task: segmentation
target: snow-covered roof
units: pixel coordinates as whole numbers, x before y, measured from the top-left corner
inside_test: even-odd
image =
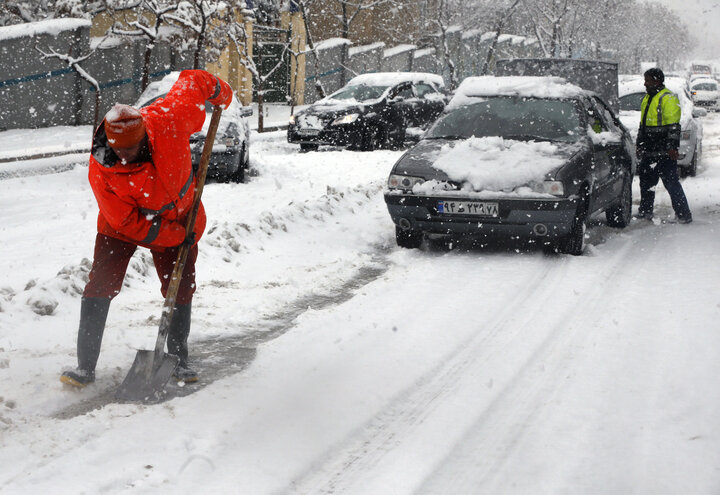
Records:
[[[472,98],[477,97],[502,95],[547,98],[559,98],[574,97],[588,92],[575,85],[568,83],[564,78],[545,76],[478,76],[467,78],[462,82],[448,106],[450,108],[463,105],[469,103]]]
[[[387,72],[383,73],[370,73],[357,76],[351,79],[347,85],[355,85],[364,84],[370,86],[393,86],[402,82],[410,81],[411,82],[431,82],[435,84],[439,87],[444,87],[444,82],[442,77],[436,74],[416,72]]]
[[[416,49],[416,45],[408,44],[402,44],[391,48],[384,50],[384,57],[386,58]]]
[[[378,42],[370,44],[354,47],[349,48],[349,55],[351,56],[381,48],[385,46],[385,42]]]
[[[344,38],[332,38],[317,42],[315,45],[316,50],[325,50],[334,48],[339,46],[351,44],[353,43],[349,40]]]
[[[8,26],[0,27],[0,40],[16,39],[23,37],[32,37],[38,35],[46,34],[56,36],[62,32],[67,31],[73,31],[82,27],[89,27],[93,24],[90,20],[73,18],[60,18],[20,24]]]

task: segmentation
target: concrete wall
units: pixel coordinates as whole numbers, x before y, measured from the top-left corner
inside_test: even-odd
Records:
[[[349,75],[344,73],[343,66],[348,59],[348,49],[351,41],[335,38],[316,43],[316,52],[310,54],[306,57],[305,84],[304,100],[306,104],[313,103],[322,97],[317,84],[321,84],[326,94],[330,94],[343,86]]]
[[[81,123],[83,84],[72,70],[65,63],[55,59],[42,60],[41,55],[35,49],[35,45],[47,52],[51,48],[60,53],[87,53],[89,46],[89,23],[76,22],[64,24],[59,32],[50,30],[47,24],[33,23],[33,26],[27,26],[27,35],[15,36],[18,32],[14,25],[0,29],[0,129],[29,128],[63,125],[76,125]]]
[[[96,97],[95,88],[59,59],[42,59],[35,46],[45,51],[52,49],[60,54],[84,55],[95,49],[93,56],[81,63],[82,68],[99,83],[101,90],[101,105],[99,111],[101,118],[115,102],[133,104],[141,92],[141,70],[145,46],[144,39],[106,41],[98,45],[89,36],[90,24],[84,21],[56,23],[57,29],[46,28],[44,22],[27,24],[26,36],[3,36],[3,29],[16,28],[12,26],[0,29],[0,129],[31,128],[65,125],[85,125],[93,123]],[[167,42],[159,41],[153,50],[150,68],[150,81],[156,80],[173,70],[179,70],[193,66],[190,56],[174,53]]]
[[[356,75],[373,72],[377,72],[377,68],[381,66],[385,47],[385,43],[379,42],[373,44],[349,48],[347,69],[351,72],[347,78],[348,80]]]
[[[403,72],[412,70],[414,56],[413,55],[416,49],[416,45],[399,45],[399,46],[384,50],[383,57],[381,63],[380,72]]]

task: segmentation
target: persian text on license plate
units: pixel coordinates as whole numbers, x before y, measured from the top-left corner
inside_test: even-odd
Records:
[[[490,202],[453,201],[438,201],[438,212],[442,214],[470,215],[494,217],[498,217],[498,203]]]

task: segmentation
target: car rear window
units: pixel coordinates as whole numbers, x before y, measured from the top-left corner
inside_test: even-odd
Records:
[[[712,83],[699,83],[695,85],[693,85],[693,90],[706,91],[717,91],[717,85]]]
[[[621,111],[640,111],[642,101],[646,93],[634,93],[623,96],[619,98],[619,107]]]
[[[580,130],[580,117],[575,103],[571,100],[550,99],[506,96],[478,98],[478,102],[453,109],[438,120],[428,133],[427,138],[461,138],[495,136],[510,138],[523,138],[573,142],[579,140]]]

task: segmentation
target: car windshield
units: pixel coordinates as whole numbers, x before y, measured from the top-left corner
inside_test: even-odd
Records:
[[[646,93],[644,92],[642,93],[634,93],[625,95],[619,98],[619,107],[621,111],[640,111],[642,101]]]
[[[337,100],[348,100],[365,101],[378,99],[389,86],[370,86],[362,84],[344,87],[330,96],[330,99]]]
[[[702,91],[717,91],[717,85],[713,83],[698,83],[693,86],[693,90]]]
[[[486,97],[478,102],[456,108],[443,116],[431,129],[426,137],[430,139],[461,139],[473,137],[499,136],[513,139],[522,138],[556,141],[578,141],[580,133],[580,119],[575,104],[569,100],[546,99],[509,96]]]

